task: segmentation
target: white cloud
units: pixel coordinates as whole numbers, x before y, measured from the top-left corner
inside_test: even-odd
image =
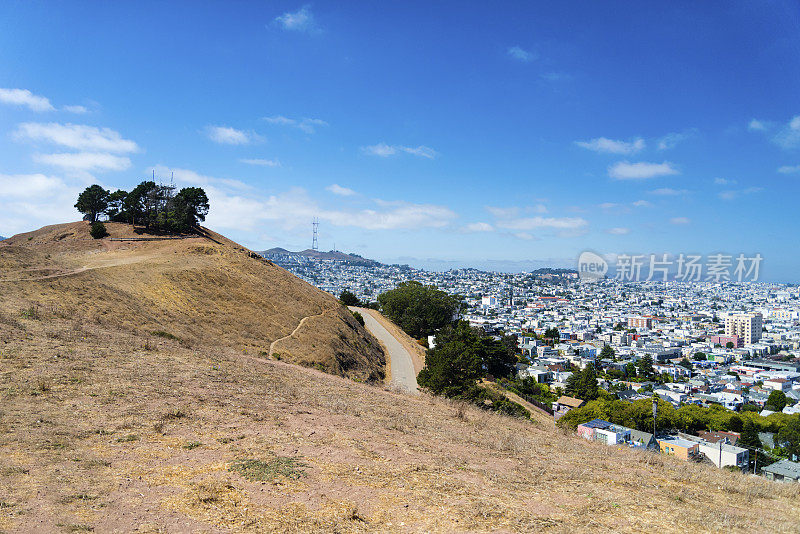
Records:
[[[23,198],[32,199],[46,195],[51,191],[62,189],[66,186],[60,178],[48,176],[42,174],[14,175],[0,174],[0,198],[13,197],[19,199]]]
[[[589,141],[576,141],[575,144],[589,150],[601,153],[624,154],[632,154],[640,151],[646,147],[644,139],[637,138],[629,142],[609,139],[604,137],[600,137]]]
[[[493,226],[491,224],[484,222],[475,222],[467,224],[463,229],[468,232],[490,232],[494,230]]]
[[[253,187],[239,180],[224,178],[219,178],[202,175],[192,170],[177,168],[171,168],[161,165],[149,168],[147,173],[154,172],[156,176],[173,176],[177,184],[189,186],[199,186],[197,185],[209,186],[226,187],[231,189],[252,191]]]
[[[493,215],[498,218],[502,218],[507,219],[517,216],[520,210],[516,207],[499,207],[487,206],[486,210]]]
[[[278,160],[273,160],[254,158],[256,159],[240,159],[239,161],[246,164],[258,166],[273,167],[280,167],[281,165]]]
[[[353,196],[357,194],[355,191],[349,188],[341,186],[337,184],[332,184],[325,189],[336,195],[343,196]]]
[[[283,29],[291,31],[308,32],[315,30],[316,27],[313,15],[310,10],[309,6],[307,5],[295,12],[287,12],[275,18],[274,22],[282,27]]]
[[[782,166],[776,171],[783,174],[791,174],[800,172],[800,165],[797,165],[793,166]]]
[[[19,140],[40,141],[59,145],[78,150],[111,152],[120,153],[136,152],[140,149],[135,142],[125,139],[117,132],[108,128],[101,128],[85,125],[50,123],[24,123],[19,125],[13,136]]]
[[[79,220],[80,216],[73,206],[80,191],[86,184],[71,184],[58,177],[41,174],[11,175],[0,174],[0,233],[9,236],[20,232],[33,230],[45,225]]]
[[[388,157],[396,154],[402,152],[430,159],[434,159],[438,154],[435,150],[429,147],[421,145],[417,147],[412,147],[397,145],[389,145],[385,143],[378,143],[380,144],[362,147],[362,149],[366,154],[382,157]]]
[[[616,208],[620,205],[619,204],[610,202],[604,202],[606,203],[601,203],[599,206],[601,209],[608,210]]]
[[[682,133],[670,133],[660,138],[657,142],[657,146],[658,150],[668,150],[673,148],[682,142],[691,137],[697,132],[693,129]]]
[[[748,130],[755,131],[765,131],[768,127],[768,123],[756,119],[752,119],[748,124]]]
[[[218,144],[241,145],[248,144],[255,140],[257,136],[231,127],[223,126],[206,126],[206,133],[209,139]]]
[[[794,116],[786,126],[782,127],[780,131],[774,136],[773,141],[780,146],[786,149],[791,149],[800,146],[800,116]]]
[[[637,200],[631,204],[635,207],[652,207],[652,203],[646,200]]]
[[[674,217],[670,219],[670,223],[674,225],[686,225],[690,223],[690,219],[686,217]]]
[[[78,153],[70,153],[38,154],[33,156],[36,162],[71,170],[87,171],[102,171],[106,170],[121,171],[130,168],[131,162],[128,157],[114,155],[106,153],[99,153],[82,152]]]
[[[311,118],[295,119],[282,116],[275,116],[273,117],[263,117],[263,120],[271,124],[289,126],[297,128],[306,133],[311,134],[316,133],[316,128],[319,127],[328,126],[328,124],[325,120]]]
[[[37,112],[52,111],[54,108],[46,97],[35,95],[30,91],[25,89],[14,89],[0,88],[0,102],[11,105],[26,106],[31,110]]]
[[[534,217],[529,217],[505,220],[497,222],[497,226],[503,228],[513,230],[527,231],[536,229],[547,228],[567,230],[579,229],[588,225],[587,221],[582,218],[578,218],[564,217],[560,218],[554,217],[545,217],[538,216]]]
[[[718,177],[714,179],[714,184],[717,185],[729,185],[736,184],[736,180],[734,180],[723,178]]]
[[[269,222],[279,225],[285,229],[304,227],[315,217],[334,226],[355,227],[370,230],[441,228],[449,225],[458,216],[447,207],[429,204],[419,204],[397,201],[375,201],[375,205],[368,208],[351,210],[329,209],[321,206],[302,189],[294,188],[282,193],[265,197],[260,196],[248,186],[236,180],[222,179],[203,175],[187,169],[172,169],[157,167],[155,173],[165,175],[173,171],[176,182],[188,185],[203,185],[209,197],[211,208],[207,221],[208,226],[214,228],[251,231],[262,230],[263,224]],[[248,189],[246,196],[240,193],[239,189]]]
[[[88,113],[89,110],[85,107],[80,105],[68,105],[63,107],[63,110],[71,113],[78,114],[83,114]]]
[[[631,163],[624,161],[613,165],[608,169],[608,173],[611,178],[622,180],[642,180],[662,176],[680,174],[669,162],[657,163],[640,162],[636,163]]]
[[[536,59],[538,57],[535,53],[527,51],[518,46],[514,46],[507,49],[507,54],[514,59],[524,62],[529,62]]]
[[[517,232],[513,234],[514,236],[520,239],[527,240],[535,240],[536,238],[532,235],[526,232]]]
[[[675,196],[684,195],[689,193],[689,191],[685,189],[660,188],[650,191],[650,194],[661,196]]]
[[[607,230],[607,233],[614,235],[625,235],[630,233],[630,229],[629,228],[621,227],[614,227],[616,228],[611,228]]]
[[[747,195],[759,192],[764,189],[760,187],[750,187],[745,189],[735,190],[727,190],[719,193],[718,195],[720,199],[727,200],[733,200],[743,195]]]

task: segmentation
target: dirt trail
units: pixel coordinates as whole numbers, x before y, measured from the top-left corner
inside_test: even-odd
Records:
[[[301,320],[294,330],[289,334],[275,340],[271,343],[269,347],[268,354],[271,357],[273,354],[275,345],[281,341],[288,339],[294,336],[306,322],[308,320],[317,317],[321,316],[329,312],[334,311],[334,308],[329,308],[331,309],[324,310],[320,313],[304,317]]]
[[[85,266],[72,270],[54,274],[31,277],[27,277],[6,279],[0,279],[0,283],[35,281],[44,280],[75,275],[92,270],[139,263],[147,259],[148,255],[141,255],[127,258],[123,258],[108,262],[92,266]]]

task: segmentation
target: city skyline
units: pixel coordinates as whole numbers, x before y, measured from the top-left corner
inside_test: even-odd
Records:
[[[585,249],[605,254],[761,254],[763,281],[797,282],[800,259],[785,238],[798,228],[791,215],[800,171],[800,108],[796,106],[800,7],[790,2],[649,6],[583,3],[566,6],[512,4],[466,10],[454,4],[383,6],[290,3],[184,6],[63,5],[11,2],[0,7],[3,22],[0,43],[0,183],[0,234],[5,236],[79,218],[73,206],[77,193],[91,183],[126,189],[151,176],[206,188],[212,205],[206,225],[256,250],[310,248],[312,217],[320,218],[320,249],[336,248],[380,260],[431,268],[496,265],[498,270],[525,270],[548,265],[572,267]]]

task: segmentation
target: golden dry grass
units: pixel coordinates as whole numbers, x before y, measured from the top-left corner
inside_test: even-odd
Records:
[[[783,485],[658,455],[590,443],[555,430],[424,395],[413,397],[310,369],[258,357],[249,347],[215,343],[200,335],[190,345],[137,328],[43,305],[34,316],[23,314],[18,301],[0,303],[0,530],[7,532],[247,532],[576,532],[606,530],[618,532],[753,531],[796,532],[800,529],[800,485]],[[239,460],[269,461],[292,458],[303,464],[303,475],[250,480],[231,467]]]
[[[182,240],[144,242],[95,240],[89,236],[87,223],[80,222],[46,227],[38,231],[16,236],[0,244],[0,309],[12,311],[27,309],[49,311],[58,316],[75,318],[134,333],[164,332],[179,339],[187,346],[206,344],[232,346],[255,355],[267,355],[272,342],[291,334],[305,317],[321,314],[320,318],[307,320],[297,334],[275,345],[280,358],[360,380],[383,380],[384,357],[379,345],[333,297],[302,281],[268,261],[252,257],[251,252],[221,236],[211,233],[216,242],[200,237]],[[135,237],[130,225],[107,223],[111,237]]]

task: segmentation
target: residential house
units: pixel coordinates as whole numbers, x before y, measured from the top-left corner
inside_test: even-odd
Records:
[[[631,429],[629,443],[633,448],[654,449],[658,449],[658,442],[654,435],[650,433],[633,429]]]
[[[699,451],[714,464],[718,468],[729,466],[734,466],[741,469],[747,468],[749,461],[749,450],[744,448],[733,445],[727,444],[721,440],[716,443],[701,441],[699,444]]]
[[[699,444],[682,438],[672,436],[667,438],[658,440],[659,447],[662,453],[673,455],[684,460],[688,460],[697,458],[699,451]]]
[[[631,429],[624,427],[599,419],[595,419],[577,426],[577,431],[578,435],[588,440],[597,441],[609,445],[613,445],[630,442]]]
[[[769,480],[787,482],[800,482],[800,463],[789,461],[791,460],[784,459],[769,465],[762,469],[763,476]]]
[[[562,395],[557,401],[553,403],[552,407],[554,411],[554,417],[557,419],[564,415],[574,408],[579,408],[585,404],[584,400]]]

